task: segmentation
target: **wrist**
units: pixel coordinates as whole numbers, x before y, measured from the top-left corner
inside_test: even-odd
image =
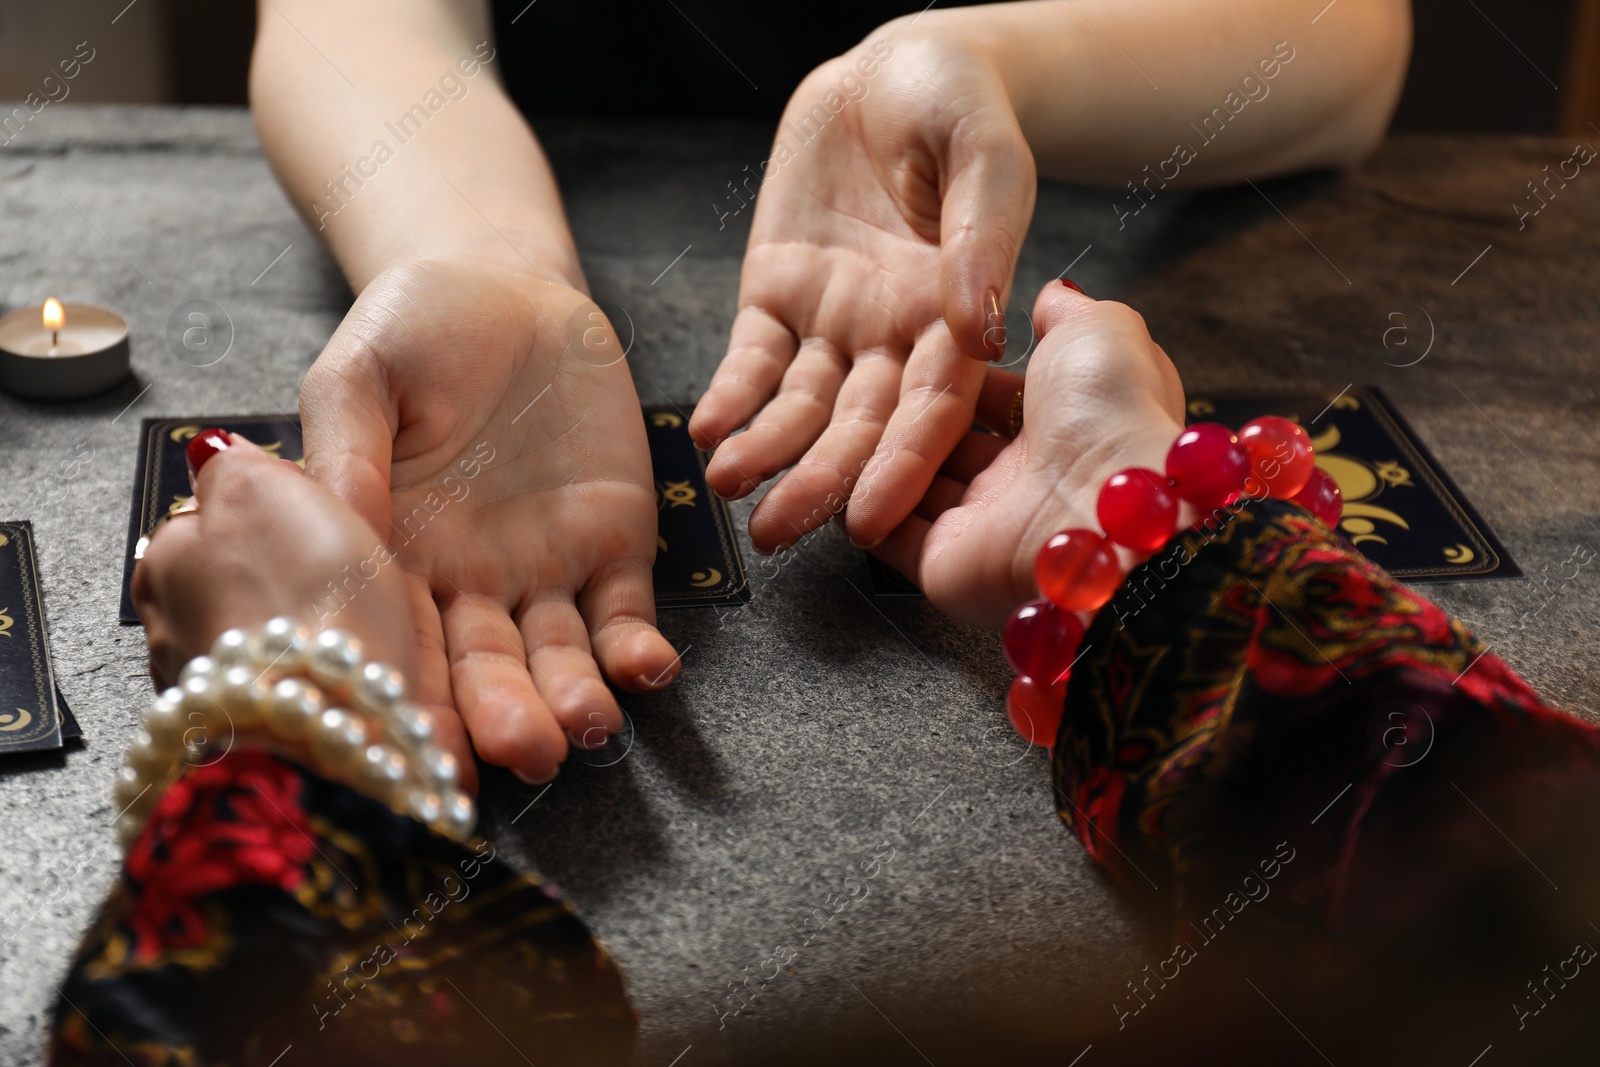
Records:
[[[1096,109],[1091,105],[1103,101],[1104,91],[1078,79],[1079,72],[1093,70],[1093,47],[1101,42],[1074,4],[990,3],[927,12],[917,24],[917,30],[937,33],[958,43],[992,69],[1009,99],[1024,137],[1037,155],[1046,144],[1063,139],[1063,116]],[[1063,109],[1062,100],[1083,100],[1084,107]],[[1086,43],[1085,30],[1095,39]]]
[[[422,246],[406,257],[404,262],[432,261],[460,264],[478,269],[489,268],[511,276],[572,289],[587,295],[589,291],[576,250],[569,237],[551,235],[542,231],[506,229],[503,233],[484,240],[461,241],[453,240]],[[398,262],[387,266],[400,266]]]
[[[892,20],[874,38],[887,33],[892,44],[923,42],[965,53],[970,61],[988,68],[1005,91],[1020,120],[1034,94],[1037,78],[1033,76],[1032,52],[1038,49],[1032,41],[1036,30],[1027,20],[1031,14],[1024,14],[1019,25],[1018,15],[1008,8],[1033,5],[984,4],[975,6],[933,10]]]
[[[1164,472],[1167,453],[1184,427],[1163,410],[1155,408],[1148,412],[1132,418],[1133,426],[1112,436],[1097,435],[1096,440],[1080,442],[1074,450],[1062,453],[1071,457],[1058,477],[1060,509],[1049,517],[1055,524],[1044,536],[1070,526],[1098,529],[1097,506],[1099,495],[1107,480],[1117,473],[1130,468],[1142,468]],[[1123,560],[1141,562],[1149,554],[1136,554],[1122,548]],[[1187,505],[1181,505],[1180,521],[1188,517]],[[1127,413],[1117,417],[1127,421]]]
[[[279,616],[252,634],[238,629],[223,632],[206,655],[195,657],[181,670],[178,684],[156,697],[118,775],[113,797],[122,811],[116,823],[126,848],[142,833],[167,786],[188,770],[222,761],[235,747],[261,749],[303,764],[418,819],[444,835],[463,841],[471,832],[477,811],[460,786],[460,772],[454,757],[434,743],[434,717],[407,699],[407,682],[396,668],[366,657],[360,640],[343,631],[325,630],[315,634],[288,618]]]

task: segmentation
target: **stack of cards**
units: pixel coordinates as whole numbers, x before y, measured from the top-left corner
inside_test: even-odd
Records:
[[[1343,493],[1343,513],[1338,529],[1356,548],[1393,575],[1409,583],[1450,582],[1518,578],[1524,574],[1498,538],[1386,398],[1377,388],[1350,388],[1338,394],[1286,396],[1195,398],[1188,403],[1188,422],[1217,422],[1235,429],[1264,414],[1291,418],[1307,428],[1316,450],[1318,465],[1335,477]],[[915,595],[915,585],[869,556],[869,571],[876,596]]]
[[[49,652],[43,599],[41,595],[31,525],[26,521],[0,523],[0,754],[60,750],[66,741],[82,735],[56,685]]]
[[[645,408],[644,415],[653,464],[658,513],[658,537],[654,579],[657,608],[730,607],[748,603],[750,594],[726,504],[707,489],[704,476],[706,457],[693,446],[683,414],[673,407]],[[145,419],[142,425],[130,520],[120,616],[122,623],[138,623],[130,592],[133,566],[160,519],[190,496],[185,453],[188,442],[204,428],[216,427],[238,433],[277,456],[294,461],[304,457],[300,423],[273,416],[219,416],[215,417]]]

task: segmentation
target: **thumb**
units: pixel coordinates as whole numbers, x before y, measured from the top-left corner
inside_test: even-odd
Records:
[[[390,392],[388,376],[371,349],[346,339],[340,328],[306,376],[299,396],[307,475],[353,507],[374,531],[385,537],[393,514],[390,481],[394,437],[398,427],[397,399]]]
[[[231,472],[245,464],[277,461],[273,456],[240,434],[213,429],[204,431],[198,436],[212,442],[209,457],[196,458],[195,444],[191,443],[189,450],[191,486],[196,504],[209,499],[216,491],[219,478],[225,483],[232,476]]]
[[[961,352],[972,358],[985,361],[1001,358],[1005,349],[1004,311],[1009,295],[1018,255],[1032,217],[1037,183],[1034,159],[1009,104],[1000,102],[973,113],[957,126],[946,151],[947,186],[942,206],[939,293],[942,315]]]

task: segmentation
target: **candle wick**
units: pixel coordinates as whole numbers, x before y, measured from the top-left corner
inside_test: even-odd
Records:
[[[58,343],[59,331],[53,329],[52,334],[51,348],[57,347]]]

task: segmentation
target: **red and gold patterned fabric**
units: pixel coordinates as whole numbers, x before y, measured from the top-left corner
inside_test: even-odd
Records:
[[[78,951],[61,991],[50,1055],[52,1064],[221,1065],[266,1064],[296,1044],[322,1063],[403,1065],[627,1062],[635,1024],[616,965],[554,888],[509,867],[486,841],[460,846],[367,797],[262,751],[242,750],[192,770],[169,787],[127,859],[121,878]]]
[[[1482,854],[1506,847],[1488,811],[1515,813],[1540,788],[1600,783],[1600,746],[1595,729],[1551,708],[1460,623],[1374,566],[1298,507],[1268,500],[1244,509],[1227,522],[1185,532],[1134,573],[1092,624],[1071,681],[1053,765],[1060,816],[1097,860],[1133,895],[1174,904],[1178,921],[1186,924],[1238,890],[1241,877],[1269,869],[1277,880],[1269,907],[1331,935],[1403,926],[1454,892]]]

